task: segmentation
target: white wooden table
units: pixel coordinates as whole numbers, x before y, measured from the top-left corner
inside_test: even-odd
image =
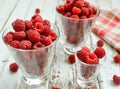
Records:
[[[10,64],[15,61],[11,56],[5,45],[3,44],[2,39],[2,33],[3,29],[10,25],[12,21],[13,21],[17,18],[26,19],[30,19],[33,14],[34,14],[34,10],[37,8],[40,8],[41,10],[41,14],[43,17],[44,18],[50,20],[51,22],[55,22],[57,20],[55,8],[57,4],[60,0],[0,0],[0,89],[20,89],[19,86],[20,88],[21,75],[22,77],[20,70],[19,70],[15,73],[11,73],[9,70],[9,64]],[[57,82],[53,81],[51,82],[54,84],[55,84],[61,88],[59,89],[72,89],[74,88],[69,85],[72,85],[75,81],[75,69],[76,65],[74,64],[72,65],[68,63],[65,55],[62,49],[62,42],[60,39],[59,43],[59,47],[56,50],[56,56],[54,59],[53,65],[52,68],[52,74],[53,74],[55,78],[56,76],[58,80]],[[116,50],[115,50],[110,46],[109,46],[106,42],[104,46],[107,52],[107,61],[103,68],[100,72],[98,79],[97,89],[120,89],[120,86],[115,86],[112,81],[112,77],[115,73],[116,74],[120,75],[120,65],[113,63],[113,55],[117,54]],[[89,1],[94,3],[97,4],[98,7],[102,9],[106,9],[109,10],[113,8],[117,8],[120,9],[120,4],[119,6],[120,0],[89,0]],[[88,44],[94,43],[95,42],[99,39],[96,35],[92,33],[92,37],[89,39]],[[24,87],[21,89],[29,89]],[[78,89],[77,87],[76,89]],[[95,87],[94,89],[96,89]]]

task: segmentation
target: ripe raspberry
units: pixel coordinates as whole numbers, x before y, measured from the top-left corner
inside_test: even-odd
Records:
[[[47,36],[50,34],[51,30],[49,29],[44,29],[42,33],[40,34]]]
[[[82,49],[76,52],[78,53],[76,54],[79,59],[80,60],[84,62],[85,62],[85,58],[90,52],[89,48],[85,47],[82,47]]]
[[[37,21],[34,25],[35,28],[40,29],[39,32],[40,33],[44,30],[44,26],[43,23],[38,22]]]
[[[64,11],[67,12],[71,11],[73,7],[73,3],[67,3],[65,4],[64,5]]]
[[[81,10],[82,15],[88,16],[89,14],[89,9],[85,7],[82,7]]]
[[[12,72],[17,72],[17,71],[19,67],[16,63],[11,63],[9,66],[9,70]]]
[[[45,36],[41,37],[41,43],[45,45],[46,46],[50,45],[52,43],[52,39],[50,37],[46,37]]]
[[[77,15],[71,15],[70,17],[75,19],[79,19],[79,16]]]
[[[32,20],[31,20],[33,24],[37,22],[42,22],[42,17],[39,15],[34,15],[33,17],[32,15]]]
[[[40,9],[38,8],[36,8],[35,11],[36,14],[39,14],[40,13]]]
[[[19,32],[15,32],[13,36],[14,37],[14,41],[15,40],[21,41],[26,39],[26,35],[25,31],[17,31]]]
[[[89,64],[98,64],[99,63],[99,59],[97,57],[94,53],[89,53],[85,58],[85,62]]]
[[[43,25],[45,25],[49,26],[50,29],[51,25],[49,20],[48,20],[44,20],[42,21]]]
[[[116,75],[113,75],[113,82],[118,85],[120,85],[120,76]]]
[[[32,48],[33,49],[44,47],[46,47],[40,42],[36,43],[35,43]]]
[[[80,19],[86,19],[88,17],[84,16],[80,16]]]
[[[24,21],[20,19],[17,19],[13,22],[12,23],[13,29],[16,31],[24,31],[25,29],[25,22]]]
[[[13,34],[15,33],[11,32],[8,32],[4,37],[4,41],[9,44],[13,41]]]
[[[53,89],[59,89],[61,88],[55,87],[50,88]]]
[[[34,30],[29,30],[28,32],[27,30],[27,35],[29,40],[33,43],[36,43],[40,41],[40,35],[38,31]]]
[[[51,37],[52,41],[55,41],[57,37],[57,35],[54,31],[50,31],[49,36]]]
[[[10,45],[11,46],[15,48],[19,48],[19,44],[20,42],[16,40],[15,40],[11,42]]]
[[[25,26],[27,30],[32,28],[33,26],[33,25],[32,21],[30,21],[26,20],[25,22]]]
[[[99,47],[97,47],[94,52],[97,56],[99,58],[100,58],[104,57],[106,53],[104,49],[105,48]]]
[[[83,1],[77,0],[79,1],[75,1],[74,6],[79,7],[77,8],[82,8],[84,4]]]
[[[97,43],[98,48],[99,47],[103,47],[104,43],[102,40],[98,40]]]
[[[61,5],[57,7],[56,10],[60,13],[62,13],[64,10],[64,5]]]
[[[32,43],[31,42],[27,40],[24,40],[19,43],[19,48],[22,49],[31,49]]]
[[[79,8],[75,7],[72,8],[72,13],[75,15],[80,15],[81,11]]]
[[[75,56],[76,55],[72,54],[68,56],[68,60],[71,64],[75,63],[76,59],[75,61]]]
[[[114,56],[113,59],[115,63],[120,63],[120,55],[118,54]]]
[[[96,16],[92,14],[87,17],[90,18],[95,17]]]

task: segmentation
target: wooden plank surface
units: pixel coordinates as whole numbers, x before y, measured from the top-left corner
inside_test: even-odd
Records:
[[[33,11],[37,8],[40,8],[41,12],[41,15],[46,19],[51,20],[49,21],[54,22],[59,19],[57,19],[55,8],[59,1],[65,1],[63,0],[0,0],[0,29],[1,33],[3,32],[1,31],[11,24],[11,22],[17,18],[26,19],[30,19],[33,14],[36,13]],[[53,63],[52,70],[51,85],[49,86],[57,86],[61,88],[62,89],[73,89],[75,88],[74,85],[76,78],[76,64],[71,65],[71,64],[68,63],[67,58],[68,54],[67,56],[63,51],[62,47],[63,45],[61,37],[60,39],[57,46],[56,52]],[[0,35],[0,89],[19,89],[22,75],[21,74],[20,70],[16,73],[12,74],[9,70],[9,64],[15,61],[9,53],[5,45],[3,44],[1,34]],[[99,75],[98,78],[98,82],[97,89],[120,89],[120,86],[115,86],[112,81],[112,77],[115,73],[116,74],[120,75],[120,65],[113,63],[113,56],[118,53],[110,46],[109,46],[106,42],[104,46],[107,51],[107,61],[106,63],[101,70]],[[120,9],[120,4],[119,6],[120,0],[89,0],[87,1],[95,3],[99,8],[109,10],[113,8],[117,8]],[[100,38],[96,36],[96,35],[92,33],[91,36],[92,37],[87,40],[89,40],[87,44],[92,45]],[[21,89],[29,89],[24,87]],[[52,80],[53,77],[57,77],[56,78]]]

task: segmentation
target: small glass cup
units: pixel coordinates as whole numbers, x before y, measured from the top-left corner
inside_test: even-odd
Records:
[[[65,52],[69,54],[74,53],[75,53],[76,49],[84,44],[85,44],[86,41],[89,36],[90,36],[91,30],[94,24],[96,19],[99,15],[100,14],[100,10],[96,7],[97,9],[97,13],[94,17],[83,19],[77,19],[65,16],[58,12],[57,11],[60,22],[61,30],[62,37],[61,35],[63,42],[64,40],[63,48]],[[58,4],[57,8],[59,6]]]
[[[77,69],[77,77],[76,81],[77,83],[81,88],[82,89],[91,89],[91,87],[97,84],[97,77],[99,73],[101,68],[106,61],[106,56],[104,56],[104,57],[99,59],[99,64],[88,64],[82,61],[77,57],[76,52],[75,54],[76,59],[77,63],[76,61]]]
[[[4,36],[5,36],[7,32],[12,31],[13,28],[11,27],[6,28],[5,31],[4,31],[2,36],[4,44],[6,45],[8,49],[11,53],[11,54],[15,59],[23,75],[23,78],[22,78],[25,84],[29,87],[38,88],[36,87],[46,86],[45,89],[48,89],[48,85],[47,85],[50,78],[50,74],[51,66],[54,54],[55,47],[57,42],[59,38],[60,33],[57,27],[56,26],[52,26],[54,27],[52,28],[57,35],[57,39],[54,42],[47,46],[41,48],[37,48],[32,50],[26,50],[14,48],[7,44],[4,40]]]

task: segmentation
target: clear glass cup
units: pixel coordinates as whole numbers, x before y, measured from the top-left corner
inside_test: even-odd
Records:
[[[91,87],[97,84],[97,77],[100,71],[100,70],[105,62],[106,62],[106,56],[104,56],[104,57],[99,59],[99,64],[88,64],[82,61],[77,57],[76,52],[75,54],[76,59],[77,71],[77,77],[76,82],[81,88],[82,89],[91,89]]]
[[[76,49],[81,46],[84,45],[88,37],[90,36],[91,30],[94,24],[96,19],[99,15],[100,14],[100,10],[96,7],[97,9],[97,13],[94,17],[90,18],[82,19],[76,19],[68,17],[63,15],[58,12],[57,11],[60,23],[61,31],[62,37],[61,35],[63,42],[64,40],[63,48],[65,52],[69,54],[74,53],[75,53]],[[57,8],[59,6],[58,4]]]
[[[57,27],[55,26],[51,27],[53,28],[54,32],[56,32],[57,36],[58,36],[56,40],[51,44],[47,46],[41,48],[37,48],[32,50],[26,50],[14,48],[9,45],[6,43],[5,43],[4,38],[5,34],[10,31],[13,31],[11,27],[6,28],[2,35],[3,41],[4,42],[11,54],[15,59],[15,60],[19,66],[20,69],[23,75],[23,80],[25,84],[31,87],[38,87],[46,85],[45,89],[48,89],[46,83],[47,85],[50,78],[50,76],[51,66],[54,54],[55,47],[60,35],[60,33]]]

